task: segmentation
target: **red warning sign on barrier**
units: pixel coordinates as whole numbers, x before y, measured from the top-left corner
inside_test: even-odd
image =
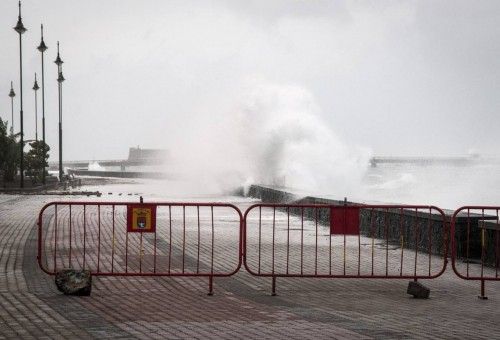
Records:
[[[359,235],[359,208],[357,207],[336,206],[330,208],[330,230],[331,234],[346,235]]]
[[[156,205],[150,204],[139,204],[135,205],[127,205],[127,232],[155,232],[156,228]]]

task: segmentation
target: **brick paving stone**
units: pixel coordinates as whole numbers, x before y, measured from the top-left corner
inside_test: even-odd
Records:
[[[417,300],[406,295],[407,280],[312,279],[298,278],[277,278],[278,296],[270,296],[271,279],[251,276],[243,269],[231,278],[215,278],[215,296],[207,296],[208,279],[201,278],[94,277],[94,288],[91,297],[74,297],[64,296],[56,290],[52,277],[42,272],[36,263],[37,247],[37,233],[36,220],[39,209],[50,200],[69,200],[65,197],[0,195],[0,339],[26,338],[71,339],[77,338],[130,339],[238,339],[310,339],[314,338],[359,339],[415,338],[426,339],[451,338],[475,338],[486,339],[497,338],[500,333],[500,293],[497,283],[486,283],[489,300],[481,301],[476,298],[480,284],[458,279],[449,268],[439,279],[421,281],[431,289],[431,297],[427,300]],[[218,230],[227,230],[216,234],[214,266],[217,270],[230,270],[234,264],[234,220],[227,212]],[[185,266],[190,270],[195,270],[198,263],[203,270],[211,267],[209,233],[202,228],[200,237],[206,242],[199,250],[192,241],[185,249]],[[96,246],[97,234],[97,216],[95,211],[89,213],[89,243],[93,248],[88,265],[97,265]],[[191,211],[188,215],[187,240],[197,240],[196,215]],[[176,267],[182,251],[179,235],[175,235],[177,242],[173,251]],[[163,228],[156,243],[163,247],[169,243],[169,234]],[[147,254],[154,249],[154,239],[144,238],[143,248]],[[67,263],[69,254],[61,251],[57,258],[59,264]],[[112,258],[107,250],[100,249],[104,265]],[[252,202],[239,199],[236,203],[243,211]],[[285,247],[276,248],[276,254],[283,258]],[[123,258],[116,256],[117,267],[123,266]],[[164,249],[160,249],[163,261],[169,259]],[[54,235],[48,235],[44,241],[52,244]],[[110,223],[110,215],[102,215],[104,223]],[[75,259],[75,265],[83,265],[82,258]],[[110,236],[109,230],[103,230],[101,237]],[[439,264],[439,257],[432,257],[432,263]],[[68,237],[68,233],[58,235],[61,240]],[[295,258],[292,265],[296,270],[299,265]],[[75,213],[75,222],[84,215]],[[82,240],[75,236],[74,240],[79,246]],[[320,243],[320,251],[325,251],[325,243]],[[68,217],[61,209],[60,218]],[[109,248],[112,242],[103,238]],[[265,241],[267,247],[270,241],[266,236]],[[323,261],[319,268],[326,269]],[[308,267],[313,262],[307,258]],[[206,215],[201,222],[207,222]]]

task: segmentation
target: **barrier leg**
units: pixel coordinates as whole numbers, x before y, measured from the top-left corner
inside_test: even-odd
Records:
[[[277,295],[276,292],[276,278],[274,275],[272,278],[272,294],[270,295],[275,296]]]
[[[207,295],[212,296],[213,294],[213,276],[209,276],[209,291]]]
[[[481,280],[481,295],[477,297],[482,300],[487,300],[488,298],[489,297],[485,296],[485,280]]]

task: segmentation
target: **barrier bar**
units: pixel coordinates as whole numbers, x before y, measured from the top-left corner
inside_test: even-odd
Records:
[[[440,276],[446,270],[447,239],[446,219],[443,211],[439,207],[423,205],[349,205],[339,206],[311,204],[256,204],[249,207],[244,214],[243,233],[243,265],[250,274],[261,277],[270,277],[272,281],[272,293],[276,294],[276,278],[281,277],[403,279],[432,279]],[[334,213],[342,214],[335,219],[330,215]],[[338,220],[345,225],[331,225]],[[405,252],[403,248],[410,248],[413,252]],[[427,253],[426,256],[419,256],[419,252]],[[345,230],[338,234],[336,230]],[[358,225],[351,225],[357,221]]]
[[[498,212],[500,206],[463,206],[455,211],[452,217],[451,226],[452,268],[457,276],[465,280],[471,280],[480,281],[480,295],[477,297],[484,300],[487,298],[485,291],[485,285],[486,281],[499,281],[498,271],[500,246],[498,239],[498,233],[500,229]],[[470,263],[479,262],[479,266],[471,266]]]
[[[152,203],[112,202],[52,202],[43,207],[39,214],[38,223],[38,263],[41,269],[48,274],[54,275],[66,265],[75,269],[87,269],[95,276],[154,276],[205,277],[209,278],[209,294],[213,294],[213,278],[230,276],[238,272],[242,264],[242,214],[235,205],[220,203],[174,203],[166,202]],[[140,211],[154,207],[155,229],[150,231],[140,230],[130,231],[129,209],[136,208]],[[138,217],[136,225],[153,224],[148,218]],[[225,238],[225,242],[216,242],[215,232]],[[187,209],[194,214],[187,216]]]

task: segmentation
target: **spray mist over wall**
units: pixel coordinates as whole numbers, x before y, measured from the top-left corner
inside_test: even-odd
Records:
[[[199,183],[202,190],[213,193],[233,189],[240,186],[254,183],[285,187],[307,192],[320,192],[341,197],[360,193],[362,180],[369,162],[370,152],[366,149],[348,145],[337,138],[332,130],[321,120],[321,112],[312,95],[308,90],[300,86],[271,84],[253,79],[245,85],[242,94],[238,96],[226,111],[205,115],[187,130],[186,135],[176,144],[176,148],[172,150],[174,173],[188,182]]]

